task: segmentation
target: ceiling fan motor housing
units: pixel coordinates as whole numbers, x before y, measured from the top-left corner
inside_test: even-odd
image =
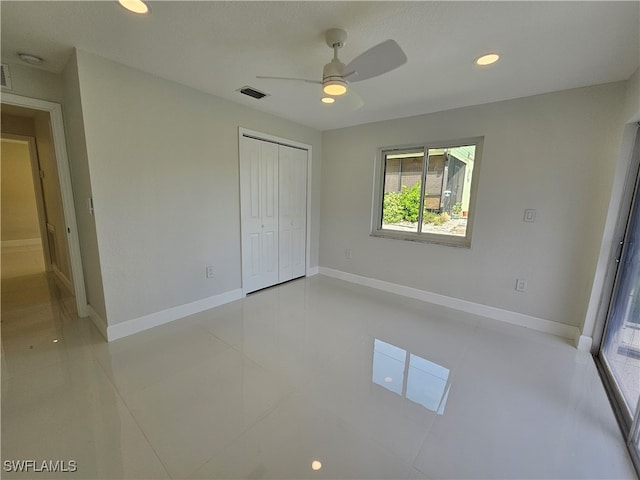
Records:
[[[347,87],[347,83],[343,77],[344,64],[338,59],[334,58],[333,60],[324,66],[323,73],[323,79],[322,84],[324,93],[336,96],[346,93]]]
[[[323,81],[328,79],[332,79],[336,78],[341,80],[343,76],[344,65],[339,59],[335,58],[333,60],[324,66],[323,73]]]
[[[345,30],[338,28],[333,28],[326,31],[325,37],[327,45],[331,48],[335,48],[336,47],[340,48],[346,43],[348,36],[347,32]]]

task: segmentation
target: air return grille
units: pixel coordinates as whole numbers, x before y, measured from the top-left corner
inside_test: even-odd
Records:
[[[0,83],[2,87],[9,89],[11,89],[11,79],[8,65],[4,64],[1,64],[0,71]]]
[[[245,86],[235,91],[237,91],[243,94],[259,100],[265,97],[269,96],[269,94],[260,91],[252,87],[248,86]]]

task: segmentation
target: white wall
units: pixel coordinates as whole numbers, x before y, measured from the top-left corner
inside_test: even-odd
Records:
[[[12,88],[8,89],[2,86],[2,91],[24,96],[60,103],[63,101],[63,91],[62,80],[60,76],[50,72],[37,68],[14,63],[8,64],[11,77]]]
[[[626,84],[619,83],[579,89],[330,131],[324,133],[321,209],[320,266],[326,267],[578,327],[585,316],[613,179],[613,170],[622,132],[622,111]],[[476,137],[485,137],[481,169],[476,180],[479,184],[472,247],[468,249],[370,237],[373,166],[377,147]],[[522,219],[525,208],[537,209],[537,223],[524,223]],[[524,293],[514,291],[516,278],[528,279],[528,290]],[[345,259],[345,249],[352,249],[353,259]]]
[[[279,118],[214,97],[78,50],[77,61],[81,106],[92,195],[94,200],[97,241],[108,325],[113,325],[241,288],[238,139],[239,126],[312,145],[313,152],[311,264],[316,267],[318,258],[321,133]],[[205,279],[205,265],[214,266],[215,278]]]
[[[95,220],[87,208],[87,199],[92,197],[91,183],[84,130],[84,121],[83,117],[76,57],[75,52],[71,59],[66,65],[62,75],[64,94],[64,119],[71,178],[73,187],[75,210],[84,276],[87,303],[100,318],[105,323],[107,317],[104,294]],[[102,325],[103,333],[106,326]]]
[[[623,117],[626,122],[640,122],[640,69],[637,69],[627,82],[625,106]]]

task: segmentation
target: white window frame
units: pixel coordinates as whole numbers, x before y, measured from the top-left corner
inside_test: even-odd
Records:
[[[371,224],[371,236],[393,239],[429,243],[466,248],[471,248],[473,225],[475,218],[476,200],[482,156],[484,137],[472,137],[447,141],[426,142],[410,145],[384,147],[378,148],[375,161]],[[425,232],[408,232],[386,229],[382,229],[382,221],[385,175],[385,156],[391,152],[399,153],[424,149],[425,154],[423,162],[423,177],[421,183],[423,190],[425,186],[425,175],[428,165],[427,153],[429,149],[450,148],[474,144],[476,148],[472,176],[470,194],[470,201],[465,236],[440,234]],[[423,192],[421,198],[421,206],[424,199]],[[422,225],[418,221],[419,231]]]

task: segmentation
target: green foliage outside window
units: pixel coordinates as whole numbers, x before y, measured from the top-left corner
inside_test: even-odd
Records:
[[[385,193],[383,201],[383,223],[388,224],[397,223],[401,221],[414,222],[418,220],[420,201],[420,182],[418,182],[410,188],[403,184],[400,192],[391,192]]]
[[[419,181],[410,188],[403,184],[400,192],[389,192],[384,194],[383,205],[383,224],[395,224],[403,221],[413,223],[418,221],[420,204],[421,185]],[[450,216],[446,212],[441,214],[425,211],[423,215],[423,223],[428,224],[441,225],[450,220]]]

